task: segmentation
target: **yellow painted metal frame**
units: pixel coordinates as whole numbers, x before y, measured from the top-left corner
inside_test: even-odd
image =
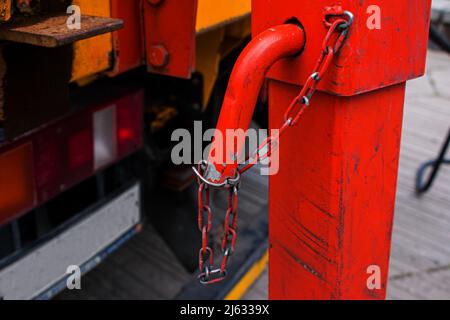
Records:
[[[203,93],[203,109],[207,106],[215,84],[218,74],[220,61],[232,50],[251,34],[251,21],[250,16],[245,16],[227,25],[226,25],[211,29],[205,32],[199,33],[196,39],[197,43],[196,48],[196,71],[202,74],[204,86]]]
[[[197,32],[201,32],[211,28],[231,22],[240,17],[250,14],[251,10],[251,0],[198,0],[197,21],[196,28]]]
[[[72,81],[76,81],[80,84],[84,84],[95,78],[95,75],[112,67],[110,58],[113,50],[113,45],[112,34],[109,33],[89,39],[80,41],[74,44],[74,56],[72,74]],[[111,11],[110,0],[73,0],[73,4],[80,6],[82,15],[90,15],[106,17],[111,17]]]
[[[204,75],[204,108],[207,104],[216,80],[220,61],[228,52],[244,38],[250,34],[250,22],[251,0],[199,0],[198,4],[197,21],[196,29],[197,33],[197,71]],[[86,84],[95,79],[97,75],[111,68],[111,57],[114,49],[112,34],[108,33],[94,38],[80,41],[74,44],[74,55],[72,77],[71,81],[76,82],[81,85]],[[73,4],[80,6],[82,14],[111,17],[111,7],[110,0],[73,0]]]
[[[197,36],[196,61],[196,70],[203,75],[203,109],[207,105],[215,84],[218,75],[221,58],[221,54],[220,50],[225,34],[225,28],[218,28],[207,32],[206,32]]]

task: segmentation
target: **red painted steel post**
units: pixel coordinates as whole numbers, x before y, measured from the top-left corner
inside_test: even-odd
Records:
[[[385,298],[394,207],[402,121],[402,112],[405,83],[385,88],[371,93],[349,98],[320,93],[315,97],[314,106],[306,112],[299,126],[294,128],[281,139],[279,173],[270,178],[270,198],[269,202],[270,220],[270,298],[275,299],[293,298],[298,299],[381,299]],[[298,93],[298,88],[273,81],[270,85],[270,122],[278,124],[283,115],[282,108],[272,106],[283,106]],[[380,289],[370,289],[367,284],[374,265],[380,272]]]
[[[280,172],[270,177],[269,222],[270,243],[269,294],[271,299],[384,299],[386,294],[391,237],[395,201],[404,98],[406,80],[422,75],[424,71],[430,8],[430,1],[380,0],[375,2],[349,0],[340,2],[342,7],[355,15],[355,21],[344,47],[331,68],[298,125],[285,134],[280,142]],[[270,72],[270,126],[276,128],[281,124],[286,107],[297,94],[307,78],[321,49],[321,42],[326,32],[323,22],[323,8],[335,4],[328,0],[308,1],[281,0],[277,1],[253,0],[254,34],[295,16],[304,26],[307,41],[304,53],[294,63],[285,61],[276,65]]]
[[[431,0],[378,0],[376,4],[367,1],[341,0],[342,9],[353,13],[355,19],[342,49],[334,58],[309,106],[297,125],[286,130],[279,142],[279,173],[270,176],[269,221],[270,257],[269,293],[271,299],[383,299],[386,295],[389,259],[398,167],[404,98],[406,81],[424,75]],[[270,127],[277,129],[284,123],[293,123],[284,119],[285,112],[308,78],[317,80],[317,74],[310,75],[323,49],[322,43],[329,29],[329,8],[335,4],[329,0],[302,1],[294,0],[253,0],[253,29],[255,38],[239,59],[231,78],[218,126],[223,136],[226,129],[248,129],[262,77],[269,68]],[[234,177],[237,165],[233,163],[235,156],[225,153],[226,165],[210,156],[208,168],[204,173],[209,182],[219,184]],[[300,47],[289,48],[288,37],[307,42],[301,55],[289,59],[277,60],[295,53]],[[293,30],[286,33],[276,27],[290,21],[298,21],[302,26],[302,31],[293,25],[285,27]],[[270,28],[277,29],[276,36],[271,39],[269,33]],[[238,138],[236,150],[240,150],[244,140]],[[268,39],[271,45],[261,45],[257,43]]]

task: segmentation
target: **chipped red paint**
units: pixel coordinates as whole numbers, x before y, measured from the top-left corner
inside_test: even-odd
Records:
[[[306,111],[299,125],[286,133],[280,143],[280,170],[278,174],[270,177],[270,268],[270,299],[384,299],[386,290],[392,223],[394,208],[402,121],[403,101],[405,84],[399,84],[366,94],[348,98],[319,93],[315,97],[314,106]],[[270,81],[270,122],[275,128],[283,118],[283,108],[298,92],[298,87]],[[368,290],[366,283],[369,276],[366,271],[370,265],[378,265],[381,269],[382,290]]]

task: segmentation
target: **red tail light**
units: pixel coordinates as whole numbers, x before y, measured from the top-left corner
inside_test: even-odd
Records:
[[[69,169],[74,170],[84,166],[91,166],[93,159],[93,153],[92,130],[90,128],[77,132],[68,137],[68,159]]]
[[[144,100],[143,91],[135,94],[126,101],[123,98],[117,109],[117,129],[118,151],[119,155],[123,155],[143,144],[143,120],[141,116],[143,112],[142,105],[137,102]]]
[[[143,143],[143,128],[142,119],[144,95],[141,90],[106,104],[93,107],[60,120],[53,124],[21,139],[11,145],[0,147],[0,225],[13,218],[43,203],[68,188],[82,181],[91,176],[97,171],[109,166],[142,147]]]
[[[61,153],[61,145],[64,145],[63,133],[61,128],[57,129],[49,128],[37,135],[33,142],[34,148],[34,157],[35,177],[37,194],[39,199],[47,199],[51,197],[51,195],[56,194],[60,191],[62,181],[64,181],[64,175],[65,169],[63,165],[65,162],[66,157],[63,151]]]
[[[35,199],[33,178],[32,157],[32,148],[30,142],[19,147],[0,155],[0,223],[7,221],[9,218],[17,212],[21,212],[30,208],[35,204]]]

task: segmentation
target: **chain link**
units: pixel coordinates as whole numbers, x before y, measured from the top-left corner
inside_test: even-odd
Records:
[[[212,229],[212,221],[213,217],[210,205],[210,185],[202,179],[198,178],[199,187],[198,192],[198,228],[202,235],[202,246],[199,252],[199,264],[200,274],[198,278],[202,284],[212,284],[217,283],[225,279],[227,272],[226,268],[230,257],[235,250],[237,238],[237,224],[238,190],[239,181],[233,178],[232,182],[227,184],[228,193],[228,207],[224,222],[224,229],[221,246],[223,256],[220,268],[214,269],[214,251],[209,245],[209,235]],[[200,163],[196,171],[203,177],[207,168],[204,162]]]
[[[202,235],[202,246],[199,252],[199,265],[200,273],[198,277],[201,283],[206,285],[220,282],[226,278],[227,272],[226,268],[230,258],[235,251],[237,239],[238,199],[238,193],[240,176],[259,162],[270,157],[274,150],[279,147],[279,140],[281,136],[287,129],[296,125],[303,114],[310,105],[313,96],[317,89],[318,85],[328,70],[334,58],[340,51],[348,35],[349,30],[353,22],[353,15],[349,12],[341,9],[325,17],[325,24],[329,30],[324,40],[322,50],[313,72],[307,80],[299,94],[293,100],[284,115],[284,122],[276,136],[270,136],[261,143],[256,150],[247,160],[247,164],[239,169],[235,178],[226,180],[223,184],[213,184],[204,177],[209,164],[204,160],[194,169],[199,184],[198,195],[198,228]],[[222,253],[222,260],[219,268],[214,268],[214,251],[209,245],[209,235],[212,229],[213,214],[210,205],[210,188],[225,188],[229,191],[227,211],[225,216],[221,247]],[[261,153],[265,148],[266,152]]]

